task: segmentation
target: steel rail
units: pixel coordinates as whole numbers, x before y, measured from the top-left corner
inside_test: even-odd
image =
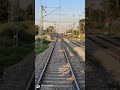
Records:
[[[35,86],[35,90],[40,90],[42,78],[45,73],[46,69],[46,67],[47,67],[51,57],[55,47],[57,40],[56,40],[52,49],[50,52],[50,53],[47,59],[47,62],[46,62],[44,67],[38,80],[36,85]]]
[[[88,39],[94,42],[99,45],[105,49],[108,49],[108,52],[109,50],[110,52],[109,47],[106,46],[102,43],[98,42],[95,40],[87,36]],[[118,56],[108,53],[108,54],[113,55],[111,56],[117,59],[120,60],[119,56]],[[114,52],[113,51],[113,53],[114,53]]]
[[[104,45],[99,42],[98,42],[90,37],[87,36],[88,39],[98,44],[107,49],[108,49],[108,47]]]
[[[32,79],[33,81],[35,74],[35,70],[32,74],[30,79],[25,90],[29,90],[30,86],[31,88]]]
[[[82,48],[80,49],[85,52],[83,45],[82,46],[80,45],[76,42],[71,41],[72,43]]]
[[[69,64],[71,72],[72,72],[72,75],[74,79],[76,88],[78,90],[80,90],[80,88],[77,81],[73,70],[69,59],[67,53],[67,52],[62,42],[62,46],[65,56],[66,59]],[[63,41],[64,41],[64,40],[63,39]]]
[[[120,47],[120,44],[118,44],[114,42],[111,41],[99,36],[95,36],[98,38],[110,43],[116,46]]]
[[[45,72],[50,60],[55,47],[57,40],[56,41],[50,53],[46,63],[39,78],[36,85],[35,90],[40,90],[41,86],[41,82],[44,74],[45,74]],[[66,49],[64,48],[63,41],[61,45],[66,59],[70,67],[70,70],[74,79],[75,85],[77,90],[80,90],[80,88],[77,81],[74,73],[72,67],[68,58],[68,56],[66,52]],[[62,41],[62,40],[61,39],[61,41]]]
[[[112,44],[116,46],[120,47],[120,44],[118,43],[116,43],[107,39],[104,39],[106,38],[99,36],[101,35],[96,35],[95,37],[100,39],[104,41]],[[94,36],[94,34],[90,33],[88,34]]]

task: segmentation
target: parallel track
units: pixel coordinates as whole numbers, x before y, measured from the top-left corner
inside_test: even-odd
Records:
[[[98,44],[107,49],[107,48],[109,48],[104,45],[91,38],[89,37],[87,37],[88,39]]]
[[[105,38],[99,35],[96,36],[96,37],[102,40],[110,43],[116,46],[120,47],[120,43],[115,42]],[[93,33],[89,33],[89,35],[95,35]]]
[[[113,42],[102,37],[98,36],[95,36],[103,40],[115,45],[119,47],[120,47],[120,44]]]
[[[83,44],[73,41],[71,41],[72,43],[82,48],[80,49],[84,51],[85,51],[85,46]]]
[[[120,45],[117,44],[111,41],[105,39],[99,36],[94,37],[96,38],[92,38],[89,36],[87,36],[87,38],[93,41],[94,41],[94,42],[99,44],[105,48],[117,48],[117,49],[120,48]],[[111,45],[113,47],[108,46]],[[91,35],[93,36],[92,33]],[[97,41],[97,39],[98,39],[98,40]],[[101,42],[102,41],[104,42]],[[115,50],[116,49],[114,49],[114,50]]]
[[[107,52],[111,52],[110,53],[113,57],[118,59],[119,60],[120,59],[119,54],[120,56],[119,51],[120,53],[119,49],[120,47],[117,45],[113,43],[106,40],[99,38],[102,40],[107,43],[107,42],[111,44],[113,47],[109,47],[109,44],[102,43],[96,40],[95,39],[88,36],[87,37],[88,39],[100,45],[107,50],[109,51]],[[97,36],[96,38],[98,38]]]

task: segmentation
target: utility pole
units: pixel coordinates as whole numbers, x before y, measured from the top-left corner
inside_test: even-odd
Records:
[[[73,30],[75,28],[75,24],[74,20],[75,18],[75,14],[73,14]]]
[[[91,23],[93,18],[93,13],[92,8],[93,10],[92,5],[92,4],[91,0],[89,0],[88,4],[89,2],[89,19]]]
[[[40,29],[39,34],[43,34],[43,27],[44,17],[43,12],[45,11],[45,7],[41,4],[41,18],[40,25]]]
[[[74,30],[75,26],[74,20],[75,14],[73,14],[73,25],[72,34],[74,34]]]
[[[101,23],[101,9],[99,7],[99,20]]]
[[[18,15],[19,10],[18,12],[19,8],[19,0],[16,0],[15,9],[15,16],[14,20],[15,24],[14,35],[14,45],[17,46],[18,46],[18,17],[19,13]]]
[[[56,33],[56,22],[54,22],[54,27]]]
[[[105,12],[105,19],[106,27],[110,26],[109,25],[109,14],[108,16],[109,8],[109,0],[106,1]]]
[[[39,36],[41,34],[42,36],[43,32],[43,28],[44,18],[44,14],[42,13],[47,12],[45,10],[45,6],[42,5],[42,0],[40,0],[41,4],[41,16],[40,21],[40,25]]]
[[[8,13],[8,24],[10,21],[10,3],[9,2],[11,1],[7,1]]]
[[[119,1],[117,0],[116,0],[116,5],[117,9],[119,5]]]
[[[61,8],[59,10],[59,31],[60,29],[60,20],[61,12]],[[62,0],[59,0],[59,7],[61,7],[61,1]]]

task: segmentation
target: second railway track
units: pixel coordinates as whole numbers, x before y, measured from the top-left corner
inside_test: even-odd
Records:
[[[75,41],[71,41],[71,42],[80,47],[81,47],[81,50],[85,51],[85,45],[84,45],[80,43]]]
[[[78,83],[73,69],[70,62],[68,57],[68,53],[66,53],[66,50],[63,43],[62,43],[61,39],[58,38],[55,43],[53,49],[52,49],[47,61],[41,74],[38,80],[36,85],[35,90],[80,90],[80,87]]]

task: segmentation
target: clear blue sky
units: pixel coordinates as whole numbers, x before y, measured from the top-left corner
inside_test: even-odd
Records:
[[[82,13],[86,11],[84,11],[85,9],[85,0],[61,0],[61,7],[62,5],[61,10],[61,14],[65,14],[61,16],[61,23],[64,22],[68,23],[72,23],[73,18],[73,14],[75,14],[75,19],[77,20],[79,18],[85,18],[84,13]],[[46,7],[46,12],[47,12],[46,14],[50,12],[54,10],[55,8],[48,8],[50,7],[59,7],[59,0],[35,0],[35,16],[36,24],[39,24],[40,20],[40,14],[41,8],[40,10],[41,3],[42,1],[42,5],[49,7],[47,8]],[[59,16],[57,15],[48,15],[45,19],[46,22],[55,22],[53,21],[58,22],[59,20]],[[58,10],[53,13],[51,14],[59,14],[59,10]]]

